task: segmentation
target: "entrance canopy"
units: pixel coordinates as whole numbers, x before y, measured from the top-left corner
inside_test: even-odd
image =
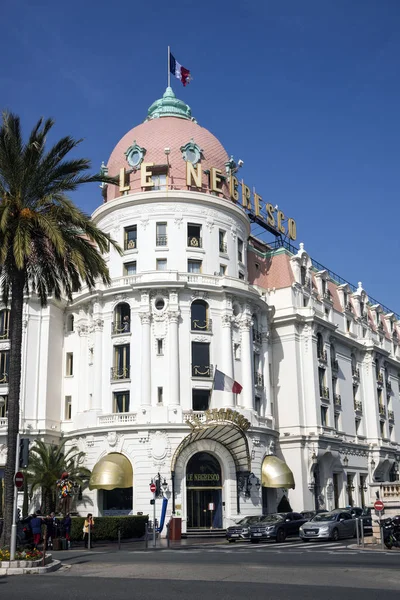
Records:
[[[130,488],[133,484],[133,470],[130,461],[123,455],[119,453],[110,453],[99,460],[96,464],[92,472],[89,483],[89,489],[91,490],[95,489],[112,490],[116,488]]]
[[[249,472],[251,469],[251,464],[248,443],[246,436],[240,428],[230,422],[226,424],[205,425],[200,428],[196,428],[187,436],[181,442],[174,454],[171,466],[171,471],[175,471],[176,462],[180,454],[186,447],[195,442],[206,439],[213,440],[220,443],[230,452],[235,463],[236,471],[244,471]]]
[[[269,488],[295,488],[295,483],[293,473],[285,462],[275,456],[266,456],[263,461],[262,468],[262,486]]]

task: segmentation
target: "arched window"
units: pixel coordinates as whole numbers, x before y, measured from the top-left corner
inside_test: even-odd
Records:
[[[0,339],[9,339],[10,314],[10,310],[6,309],[1,311],[0,312]]]
[[[74,330],[74,315],[71,314],[67,316],[67,332],[73,332]]]
[[[324,347],[323,338],[321,333],[317,333],[317,350],[318,358],[324,358]]]
[[[252,329],[253,333],[253,341],[260,343],[261,341],[261,333],[259,327],[258,320],[256,315],[253,315],[252,317],[253,325]]]
[[[112,334],[126,333],[131,331],[130,324],[131,319],[130,316],[131,310],[129,304],[125,303],[119,303],[114,310],[114,319],[112,325]]]
[[[301,285],[304,286],[306,285],[307,272],[306,265],[305,267],[304,265],[300,267]]]
[[[191,306],[191,331],[206,331],[211,330],[211,321],[209,318],[209,308],[207,303],[203,300],[195,300]]]

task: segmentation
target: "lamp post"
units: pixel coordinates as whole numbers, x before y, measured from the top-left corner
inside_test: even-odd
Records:
[[[155,485],[155,490],[153,498],[151,502],[153,505],[153,547],[156,547],[156,498],[162,498],[168,489],[168,483],[165,477],[163,478],[159,472],[158,472],[156,476],[151,479],[150,485]]]

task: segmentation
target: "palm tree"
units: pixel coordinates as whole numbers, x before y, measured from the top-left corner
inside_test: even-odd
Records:
[[[109,273],[101,253],[107,252],[111,243],[120,253],[120,247],[106,234],[97,228],[87,215],[77,208],[67,195],[82,184],[97,181],[115,184],[115,180],[102,175],[90,176],[85,172],[91,167],[88,159],[65,159],[68,154],[82,141],[65,136],[46,151],[46,138],[54,123],[52,119],[40,119],[33,129],[27,141],[23,141],[19,117],[9,113],[4,113],[0,129],[0,279],[2,300],[7,305],[11,296],[7,458],[5,470],[5,503],[2,543],[9,542],[11,532],[17,436],[19,429],[22,328],[22,313],[25,294],[37,294],[43,307],[49,296],[71,300],[73,292],[78,291],[84,283],[91,289],[99,277],[106,285],[110,283]]]
[[[91,474],[89,470],[82,465],[85,456],[85,452],[80,452],[76,446],[71,447],[66,451],[65,447],[66,439],[59,445],[47,444],[40,440],[35,440],[35,443],[30,452],[30,461],[29,466],[26,471],[27,481],[30,487],[30,498],[38,488],[41,492],[41,509],[43,514],[48,514],[57,508],[57,491],[56,482],[60,479],[62,472],[68,472],[70,480],[82,488],[87,484]]]

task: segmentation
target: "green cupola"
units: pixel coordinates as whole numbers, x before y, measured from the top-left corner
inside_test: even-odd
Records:
[[[196,122],[192,116],[190,107],[181,100],[177,99],[171,87],[167,87],[165,92],[162,98],[155,101],[148,109],[148,115],[146,120],[150,120],[165,117],[176,117]]]

